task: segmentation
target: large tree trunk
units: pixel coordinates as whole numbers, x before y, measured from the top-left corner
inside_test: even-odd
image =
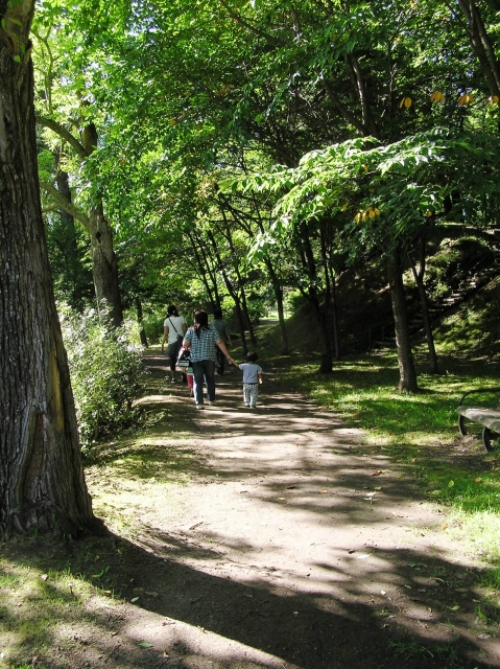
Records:
[[[395,325],[395,330],[400,378],[398,389],[408,392],[418,392],[418,388],[409,335],[405,293],[402,275],[402,271],[400,254],[397,248],[390,251],[387,260],[387,268],[390,287],[393,314]]]
[[[5,0],[0,0],[0,18],[4,27],[0,36],[0,232],[0,415],[0,534],[59,528],[70,534],[94,522],[90,497],[85,484],[67,358],[63,345],[53,295],[41,209],[37,171],[35,124],[33,101],[33,75],[28,38],[34,3],[27,0],[9,9]],[[24,56],[20,45],[27,47]],[[15,29],[14,37],[7,32]]]

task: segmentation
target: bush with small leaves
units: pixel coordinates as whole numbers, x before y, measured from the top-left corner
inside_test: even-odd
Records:
[[[99,320],[94,310],[88,310],[82,314],[76,315],[66,306],[59,307],[65,345],[68,355],[71,377],[82,448],[87,450],[102,437],[128,427],[139,418],[139,409],[133,405],[133,400],[139,396],[143,390],[145,373],[141,362],[142,349],[138,342],[137,325],[131,321],[126,321],[122,327],[113,330]]]

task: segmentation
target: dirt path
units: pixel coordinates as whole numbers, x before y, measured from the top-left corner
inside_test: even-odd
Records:
[[[178,669],[245,669],[268,668],[305,669],[420,667],[500,667],[499,642],[477,617],[478,595],[474,585],[474,567],[445,530],[441,509],[425,500],[404,469],[389,459],[380,447],[362,445],[361,433],[344,427],[335,417],[280,385],[278,368],[269,373],[256,411],[242,407],[238,372],[233,369],[219,380],[216,406],[196,411],[185,386],[177,384],[147,401],[163,406],[176,428],[177,436],[165,435],[160,426],[144,440],[150,459],[143,458],[144,472],[131,479],[127,490],[118,490],[113,479],[119,459],[106,469],[102,462],[94,477],[108,477],[107,491],[92,490],[96,506],[111,508],[129,518],[134,535],[120,561],[126,603],[114,608],[109,617],[115,636],[106,656],[106,666]],[[166,469],[184,477],[184,485],[147,476],[151,457],[165,459]],[[164,376],[163,360],[151,353],[146,361],[155,374]]]

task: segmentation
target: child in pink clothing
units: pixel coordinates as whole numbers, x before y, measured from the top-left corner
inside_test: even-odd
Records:
[[[247,353],[247,362],[239,365],[239,367],[243,372],[243,394],[244,404],[246,407],[255,408],[257,403],[258,395],[258,386],[263,383],[263,369],[255,362],[258,358],[257,352]]]

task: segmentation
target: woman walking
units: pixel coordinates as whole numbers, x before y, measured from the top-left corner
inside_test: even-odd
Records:
[[[168,355],[170,364],[171,380],[172,383],[176,382],[175,369],[178,356],[183,338],[186,332],[186,326],[184,318],[180,316],[175,306],[172,305],[167,308],[167,317],[164,322],[164,332],[161,350],[164,350],[165,340],[168,344]]]
[[[224,342],[214,327],[209,325],[207,312],[199,310],[195,313],[193,326],[188,329],[183,342],[183,346],[189,349],[194,379],[194,395],[197,410],[203,407],[203,387],[204,377],[207,385],[208,403],[213,404],[215,400],[215,381],[216,347],[220,348],[230,363],[236,366],[236,363],[229,354]]]

